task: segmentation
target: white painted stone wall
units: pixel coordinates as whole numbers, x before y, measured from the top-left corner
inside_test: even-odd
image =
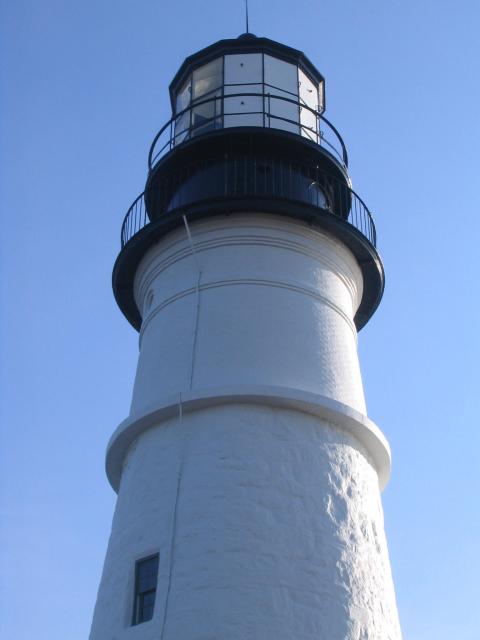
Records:
[[[334,239],[299,222],[271,216],[251,215],[215,219],[191,225],[196,254],[194,258],[182,228],[168,235],[144,258],[136,277],[136,298],[144,314],[139,361],[130,417],[116,431],[109,446],[107,467],[112,484],[120,488],[92,627],[91,640],[243,640],[400,640],[400,633],[383,524],[379,484],[388,476],[388,444],[366,417],[353,318],[362,290],[361,274],[351,254]],[[157,552],[161,555],[154,617],[151,621],[131,627],[135,560]]]
[[[245,214],[221,218],[215,218],[191,225],[200,272],[199,301],[196,293],[198,272],[184,229],[179,229],[162,240],[143,260],[137,272],[135,294],[144,319],[140,337],[141,347],[132,405],[132,414],[157,402],[159,397],[189,389],[197,306],[199,302],[198,325],[194,357],[193,388],[237,384],[267,384],[299,388],[330,397],[365,413],[365,404],[357,353],[357,334],[352,318],[362,296],[362,277],[353,255],[334,238],[288,218]]]

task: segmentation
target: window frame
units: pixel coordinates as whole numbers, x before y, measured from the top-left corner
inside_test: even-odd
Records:
[[[135,562],[134,591],[134,596],[132,620],[132,626],[134,626],[147,622],[153,618],[157,590],[159,566],[160,558],[159,553],[156,553],[140,558]],[[156,560],[156,569],[154,583],[155,587],[141,590],[140,585],[140,568],[143,564],[155,560]],[[143,613],[144,605],[142,605],[144,597],[153,593],[153,599],[151,616],[147,618],[143,617]]]

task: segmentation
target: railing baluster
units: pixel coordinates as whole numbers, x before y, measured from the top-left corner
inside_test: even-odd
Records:
[[[268,184],[269,162],[267,156],[264,156],[263,165],[263,177],[264,175],[263,184],[263,191],[264,195],[268,195],[269,191],[268,190]]]
[[[228,193],[228,159],[226,156],[223,160],[224,188],[224,197],[227,197]]]
[[[248,192],[247,185],[247,170],[248,172],[247,163],[247,157],[245,154],[244,159],[244,190],[243,195],[247,195],[247,190]]]
[[[237,195],[237,157],[235,156],[233,160],[233,194],[232,194],[235,198]]]

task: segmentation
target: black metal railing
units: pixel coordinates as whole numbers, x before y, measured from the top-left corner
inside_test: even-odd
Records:
[[[275,157],[265,157],[246,155],[235,155],[224,158],[198,162],[162,176],[149,191],[150,218],[160,221],[163,215],[176,211],[188,211],[189,207],[205,203],[227,203],[226,210],[236,202],[258,200],[261,211],[262,199],[268,211],[267,203],[279,205],[287,214],[290,204],[315,209],[340,219],[357,230],[375,247],[376,243],[376,232],[372,215],[361,198],[342,181],[323,172],[317,167],[279,159]],[[151,224],[142,193],[133,203],[126,214],[121,231],[121,244],[122,248],[138,233]]]
[[[149,222],[149,220],[145,204],[144,193],[141,193],[134,201],[128,210],[123,221],[121,229],[121,247],[123,248],[129,240],[133,238],[140,230],[146,227]]]
[[[331,154],[343,167],[348,168],[348,154],[344,143],[337,129],[319,112],[298,100],[273,93],[243,92],[219,95],[202,100],[197,100],[174,116],[162,127],[153,140],[148,157],[148,164],[150,172],[165,153],[187,140],[212,130],[241,126],[253,126],[291,131],[314,142]],[[290,118],[280,114],[282,106],[298,109],[298,118]],[[235,104],[243,99],[247,101],[253,106],[248,110],[235,110]],[[254,108],[255,104],[260,104],[260,108]],[[306,124],[305,120],[309,121],[311,125]],[[210,115],[204,115],[210,110]],[[307,118],[303,117],[306,112]]]

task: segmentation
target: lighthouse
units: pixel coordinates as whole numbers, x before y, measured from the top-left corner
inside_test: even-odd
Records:
[[[113,268],[113,290],[120,310],[139,335],[139,355],[130,413],[114,432],[107,447],[106,473],[118,497],[90,634],[91,640],[395,640],[401,638],[383,521],[381,491],[390,477],[390,450],[384,434],[367,416],[357,349],[357,334],[377,310],[385,280],[373,219],[365,202],[351,185],[346,146],[334,125],[325,117],[325,79],[303,52],[266,38],[244,34],[237,39],[222,40],[186,58],[170,84],[172,118],[160,129],[150,148],[145,189],[128,210],[121,229],[121,249]]]

